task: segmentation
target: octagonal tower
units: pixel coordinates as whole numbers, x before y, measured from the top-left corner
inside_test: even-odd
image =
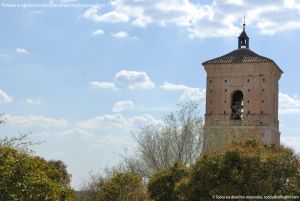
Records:
[[[213,151],[223,147],[227,144],[231,143],[235,138],[252,135],[258,137],[263,143],[270,144],[280,144],[280,138],[278,112],[278,97],[279,87],[278,82],[283,72],[273,60],[257,54],[249,49],[249,38],[246,33],[244,23],[242,32],[238,38],[238,49],[219,57],[207,61],[202,64],[207,72],[205,125],[204,136],[204,151]]]

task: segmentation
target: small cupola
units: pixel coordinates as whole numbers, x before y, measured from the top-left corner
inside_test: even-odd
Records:
[[[245,19],[244,17],[243,30],[239,37],[238,38],[238,46],[239,50],[241,48],[249,48],[249,38],[246,33],[245,28],[246,24],[245,23]]]

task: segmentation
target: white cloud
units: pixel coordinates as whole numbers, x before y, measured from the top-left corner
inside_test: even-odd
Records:
[[[7,51],[5,50],[0,49],[0,58],[8,59],[11,58],[11,57]]]
[[[43,127],[56,126],[65,127],[63,126],[68,126],[68,122],[66,120],[62,119],[49,118],[49,117],[34,115],[23,116],[19,116],[5,115],[7,119],[7,123],[8,125],[21,126],[29,127],[30,126],[38,126]]]
[[[119,39],[123,39],[128,38],[132,40],[136,40],[140,39],[136,36],[130,36],[127,32],[123,31],[119,31],[119,32],[114,33],[111,35],[115,38]]]
[[[178,91],[182,93],[182,94],[179,99],[182,101],[200,101],[204,102],[205,98],[205,89],[195,88],[180,84],[174,84],[167,82],[165,82],[161,87],[162,89],[170,91]]]
[[[151,112],[149,113],[158,112],[163,112],[165,113],[170,112],[174,110],[173,106],[170,105],[166,106],[146,106],[142,104],[138,105],[135,105],[134,107],[134,111],[137,112]]]
[[[161,87],[161,88],[165,90],[176,91],[184,91],[190,88],[190,87],[185,86],[187,85],[173,84],[168,82],[164,82],[163,86],[162,84]]]
[[[7,93],[0,89],[0,102],[4,103],[8,103],[13,101],[13,97],[8,95]]]
[[[91,147],[96,148],[102,148],[109,147],[113,145],[122,145],[129,146],[131,144],[130,141],[129,137],[125,136],[105,136],[98,140],[97,140],[96,144]]]
[[[77,2],[77,0],[62,0],[62,3],[73,3]]]
[[[10,55],[2,52],[0,52],[0,58],[10,58]]]
[[[297,153],[300,153],[300,137],[292,136],[281,136],[281,143],[289,147],[294,149]]]
[[[292,97],[287,94],[281,93],[279,93],[279,113],[282,114],[300,114],[300,99],[296,97]]]
[[[100,130],[102,134],[107,132],[112,133],[119,131],[123,133],[128,133],[148,123],[157,123],[160,121],[148,114],[139,115],[137,116],[133,116],[125,118],[122,114],[118,113],[115,114],[106,114],[94,117],[94,118],[83,121],[78,123],[76,127],[80,129],[87,130],[94,130],[94,133]],[[120,132],[115,134],[120,135]]]
[[[198,101],[202,103],[204,103],[205,99],[205,93],[206,93],[205,89],[202,89],[202,90],[198,88],[191,88],[189,89],[184,91],[180,98],[181,101]]]
[[[266,20],[262,21],[257,24],[260,29],[261,29],[263,34],[270,35],[274,35],[279,32],[284,32],[286,30],[296,29],[300,28],[300,22],[292,22],[294,21],[287,22],[284,24],[280,24],[282,23],[275,22],[271,20]]]
[[[124,100],[126,101],[119,101],[114,104],[112,111],[115,112],[121,112],[127,109],[132,109],[134,106],[133,102],[129,100]]]
[[[110,82],[103,82],[93,81],[89,83],[91,85],[96,88],[101,89],[105,89],[118,90],[115,85],[114,83]]]
[[[117,38],[121,38],[119,39],[123,38],[127,38],[128,37],[128,33],[124,31],[120,31],[115,33],[114,32],[113,37]]]
[[[98,13],[102,6],[98,5],[96,5],[86,10],[83,15],[85,18],[90,19],[97,22],[107,22],[114,23],[123,22],[127,22],[129,21],[129,17],[125,14],[121,13],[123,12],[112,11],[102,14],[99,15]]]
[[[28,50],[27,50],[23,48],[16,48],[16,52],[20,54],[29,54]]]
[[[146,16],[142,16],[138,18],[132,22],[134,26],[135,25],[141,27],[145,27],[152,22],[151,18]]]
[[[26,98],[26,103],[33,105],[40,105],[43,103],[39,100],[34,100],[30,98],[28,98],[27,100]]]
[[[104,35],[104,31],[102,29],[98,29],[92,32],[93,37],[94,36],[99,36]]]
[[[78,1],[76,0],[50,0],[49,3],[50,4],[62,4],[75,3]]]
[[[126,86],[130,89],[134,90],[135,89],[150,89],[155,87],[155,84],[152,82],[146,72],[134,71],[120,70],[115,76],[115,80],[120,84]]]
[[[148,124],[156,124],[161,122],[152,116],[148,114],[144,114],[142,115],[130,117],[128,119],[129,125],[130,123],[131,130],[133,130],[133,131],[142,127]]]
[[[247,24],[259,29],[262,34],[274,34],[288,30],[300,28],[299,22],[300,14],[300,4],[299,0],[235,0],[214,0],[209,3],[204,3],[187,0],[158,0],[154,1],[150,0],[116,0],[109,3],[104,11],[100,13],[102,7],[98,6],[93,7],[86,10],[83,16],[97,22],[122,23],[129,23],[136,26],[145,27],[151,24],[160,26],[171,25],[185,28],[191,38],[221,37],[236,36],[241,31],[241,27],[243,16],[246,15]]]
[[[118,114],[107,114],[100,116],[98,116],[88,120],[80,122],[77,125],[77,127],[83,129],[98,129],[96,128],[105,129],[111,129],[122,128],[126,127],[127,123],[127,121],[121,114],[117,113]]]
[[[56,135],[59,137],[76,137],[85,138],[89,138],[94,136],[94,134],[85,130],[78,128],[72,128],[74,129],[65,130],[67,131],[58,132]]]

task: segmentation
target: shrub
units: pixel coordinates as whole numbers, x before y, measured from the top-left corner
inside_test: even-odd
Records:
[[[96,196],[96,200],[99,201],[109,201],[107,200],[116,201],[144,201],[146,198],[146,192],[142,184],[141,177],[137,175],[130,173],[116,173],[111,179],[103,180],[99,181],[98,188],[99,186],[99,190]]]
[[[173,167],[168,168],[153,175],[150,179],[148,186],[148,191],[150,198],[151,198],[156,201],[178,201],[177,196],[175,192],[175,184],[182,178],[186,176],[187,176],[187,171],[185,167],[181,163],[177,162],[178,163],[175,163]]]

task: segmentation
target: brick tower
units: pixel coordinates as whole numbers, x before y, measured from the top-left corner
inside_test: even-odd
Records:
[[[246,33],[244,23],[242,32],[238,38],[238,49],[219,57],[207,61],[202,64],[207,72],[206,97],[205,129],[204,132],[204,151],[214,151],[230,143],[237,137],[253,135],[259,138],[263,143],[270,144],[280,144],[280,138],[278,112],[278,82],[283,72],[273,60],[259,55],[249,49],[249,38]]]

